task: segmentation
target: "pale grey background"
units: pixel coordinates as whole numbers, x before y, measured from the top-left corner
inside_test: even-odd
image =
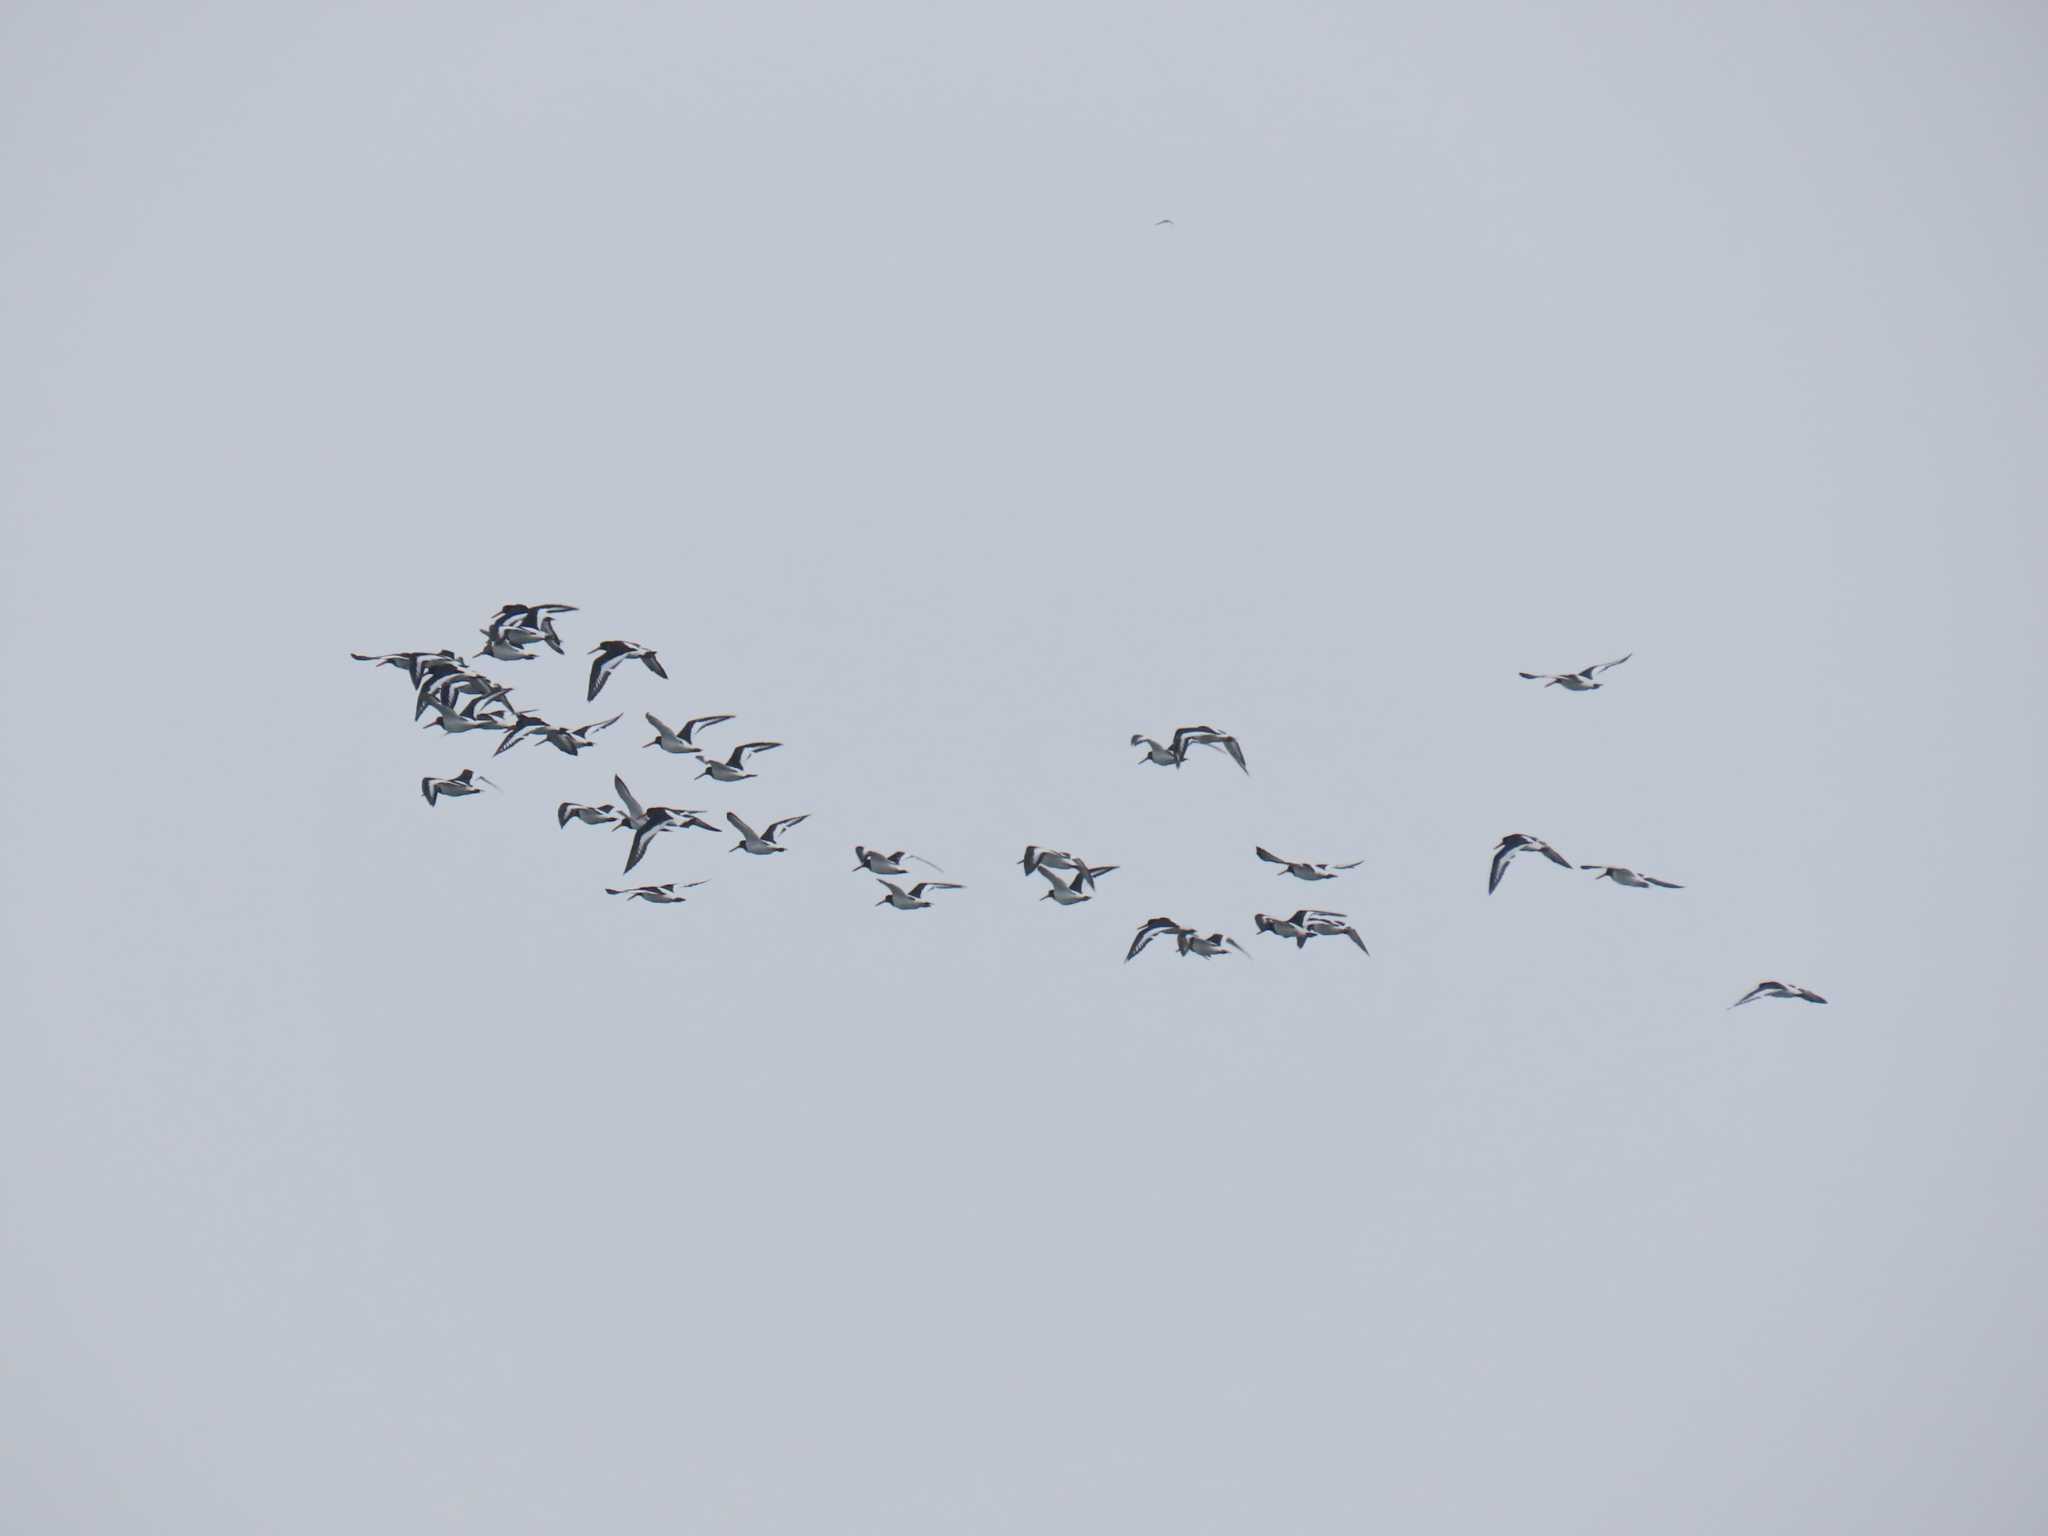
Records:
[[[2040,982],[2043,189],[2041,14],[2021,4],[1624,4],[94,5],[13,2],[0,18],[0,489],[5,512],[6,1035],[0,1070],[0,1526],[16,1532],[2027,1532],[2043,1525],[2044,1057]],[[524,696],[557,714],[724,709],[788,745],[754,782],[702,798],[626,724],[580,763],[534,749],[498,760],[507,794],[426,810],[414,784],[488,750],[410,732],[403,683],[344,652],[460,643],[507,599],[580,603],[568,638],[657,644],[676,680],[627,672],[589,713],[576,663],[534,663]],[[683,909],[607,902],[622,839],[551,824],[555,798],[598,798],[621,763],[653,798],[813,818],[773,862],[667,839],[648,877],[716,877]],[[1375,950],[1254,944],[1254,962],[1118,961],[1132,926],[1155,911],[1238,932],[1303,891],[1250,860],[1252,843],[1368,865],[1328,893]],[[1487,849],[1510,829],[1689,884],[1640,895],[1525,862],[1487,899]],[[874,911],[853,841],[922,850],[971,887],[928,913]],[[1057,911],[1008,862],[1033,838],[1123,864],[1093,908]],[[1200,717],[1240,733],[1256,776],[1212,756],[1175,775],[1134,765],[1125,737]],[[1637,658],[1584,698],[1514,679],[1634,650]],[[1766,974],[1835,1000],[1724,1011]]]

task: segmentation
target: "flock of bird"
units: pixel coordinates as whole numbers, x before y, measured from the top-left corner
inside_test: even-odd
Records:
[[[404,671],[415,693],[414,718],[451,736],[481,730],[499,734],[493,757],[529,741],[548,745],[571,757],[596,746],[595,737],[621,720],[622,713],[577,727],[553,723],[512,703],[510,687],[475,669],[475,661],[510,663],[537,660],[539,647],[565,655],[556,618],[579,611],[568,604],[505,604],[480,631],[485,644],[469,657],[445,650],[351,655],[354,660]],[[632,873],[661,833],[719,829],[706,809],[643,804],[617,772],[611,783],[618,799],[594,805],[563,801],[556,821],[631,833],[622,873]],[[719,757],[698,743],[699,734],[736,719],[732,714],[703,714],[672,727],[650,711],[644,716],[655,734],[643,747],[698,759],[698,778],[730,785],[759,777],[747,764],[782,743],[747,740]],[[887,853],[856,843],[854,872],[872,875],[884,891],[875,905],[908,912],[933,906],[929,893],[965,889],[957,881],[924,879],[905,885],[911,861],[945,873],[929,860],[902,849]],[[1071,853],[1030,844],[1019,861],[1026,877],[1041,876],[1049,884],[1040,899],[1071,907],[1094,899],[1097,880],[1120,866],[1092,863]],[[1145,748],[1139,763],[1182,770],[1198,747],[1220,751],[1248,775],[1247,759],[1236,736],[1207,724],[1176,728],[1166,742],[1135,733],[1129,744]],[[1303,907],[1284,917],[1254,913],[1254,930],[1304,947],[1315,938],[1348,939],[1364,955],[1371,952],[1344,912]],[[1159,939],[1170,937],[1179,957],[1248,954],[1235,938],[1159,916],[1141,923],[1124,956],[1127,964]],[[653,648],[612,638],[592,648],[585,701],[594,702],[624,662],[638,661],[659,680],[669,677]],[[722,819],[740,838],[729,850],[762,857],[784,852],[783,835],[809,818],[804,813],[767,822],[759,830],[730,809]],[[1512,832],[1493,850],[1487,890],[1495,892],[1518,854],[1531,853],[1569,870],[1572,863],[1541,838]],[[1313,883],[1334,880],[1364,861],[1328,862],[1282,857],[1259,845],[1253,853],[1283,876]],[[428,805],[501,787],[469,767],[451,776],[423,778],[419,788]],[[1520,677],[1575,692],[1598,691],[1600,675],[1630,660],[1632,654],[1565,674],[1521,672]],[[679,905],[701,880],[603,888],[611,897]],[[1684,886],[1616,865],[1585,864],[1577,868],[1626,888],[1678,890]],[[1729,1007],[1768,998],[1823,1004],[1827,999],[1803,987],[1765,979]]]

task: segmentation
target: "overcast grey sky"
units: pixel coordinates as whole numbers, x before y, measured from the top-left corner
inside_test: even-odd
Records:
[[[0,511],[4,511],[5,1052],[0,1062],[0,1527],[24,1532],[1431,1533],[2007,1533],[2044,1524],[2044,996],[2039,974],[2044,545],[2042,22],[2023,5],[1008,4],[15,4],[0,14]],[[499,668],[552,718],[632,713],[584,759],[524,748],[486,767],[507,792],[426,809],[415,782],[486,758],[409,724],[405,683],[345,652],[460,645],[503,601],[568,601],[571,654],[614,635],[658,646],[673,680],[624,670],[593,712],[574,659]],[[622,769],[647,799],[809,819],[772,860],[695,833],[658,843],[646,879],[712,878],[683,908],[608,901],[624,839],[551,820]],[[715,794],[640,742],[645,708],[789,744]],[[875,909],[853,842],[921,851],[969,888],[918,914]],[[1526,861],[1486,897],[1488,849],[1511,830],[1687,884],[1643,894]],[[1122,865],[1090,907],[1057,910],[1011,862],[1033,840]],[[1374,953],[1254,940],[1250,915],[1304,896],[1352,913]],[[1252,961],[1120,960],[1134,925],[1157,912],[1238,934]],[[1213,754],[1167,774],[1123,744],[1197,719],[1238,733],[1253,776]],[[1311,893],[1253,860],[1252,845],[1365,866]],[[1725,1006],[1765,975],[1818,988],[1830,1006]],[[1585,697],[1515,679],[1637,653]]]

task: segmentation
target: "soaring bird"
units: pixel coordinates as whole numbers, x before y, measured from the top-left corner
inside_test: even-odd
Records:
[[[929,907],[933,904],[922,895],[928,890],[965,888],[955,883],[926,881],[917,883],[907,891],[892,881],[884,879],[877,882],[886,888],[887,894],[875,905],[886,905],[899,910],[914,910]]]
[[[694,743],[694,732],[699,729],[732,720],[734,716],[730,714],[717,714],[694,718],[685,722],[679,730],[672,729],[659,718],[648,712],[645,717],[657,733],[656,738],[645,744],[645,747],[660,747],[665,753],[701,755],[700,750]]]
[[[748,755],[774,749],[779,746],[778,742],[758,741],[739,744],[724,761],[704,758],[704,766],[697,777],[709,776],[718,782],[731,783],[758,776],[744,769],[743,764]]]
[[[1168,746],[1142,734],[1133,734],[1129,745],[1143,745],[1147,750],[1141,761],[1160,766],[1180,767],[1184,765],[1189,747],[1196,745],[1209,745],[1228,752],[1242,770],[1248,772],[1243,752],[1235,737],[1209,726],[1196,725],[1177,727]]]
[[[1596,664],[1576,673],[1560,674],[1546,674],[1523,672],[1518,674],[1521,678],[1531,680],[1543,680],[1546,686],[1562,686],[1571,691],[1595,691],[1603,685],[1593,680],[1598,674],[1617,666],[1631,658],[1632,652],[1616,660]]]
[[[1772,980],[1766,980],[1759,983],[1729,1008],[1738,1007],[1761,998],[1795,999],[1814,1004],[1825,1004],[1828,1000],[1809,989]]]
[[[483,785],[498,788],[492,781],[475,774],[474,770],[466,768],[452,778],[428,776],[421,780],[421,792],[429,805],[433,806],[439,797],[459,797],[480,793]]]
[[[1345,914],[1309,909],[1299,909],[1287,918],[1276,918],[1262,913],[1254,914],[1255,930],[1296,942],[1298,948],[1304,947],[1310,938],[1318,936],[1308,927],[1311,920],[1341,919]]]
[[[1516,833],[1504,837],[1494,850],[1488,888],[1489,895],[1497,888],[1513,858],[1521,852],[1536,852],[1562,867],[1570,868],[1571,864],[1551,846],[1539,839]]]
[[[1282,873],[1291,875],[1305,881],[1329,880],[1337,877],[1337,872],[1358,867],[1362,860],[1339,864],[1289,860],[1276,855],[1261,847],[1255,847],[1256,854],[1263,861],[1284,866]]]
[[[637,898],[656,904],[666,904],[681,903],[687,899],[678,892],[676,883],[671,882],[663,884],[645,885],[628,888],[606,888],[606,894],[625,897],[629,900]],[[694,888],[708,882],[701,880],[686,883],[681,889]]]
[[[855,872],[863,870],[875,875],[905,875],[909,872],[902,866],[905,859],[915,860],[943,873],[943,869],[931,861],[901,849],[889,854],[855,844],[856,861]]]
[[[540,733],[545,740],[566,755],[576,756],[581,750],[593,747],[592,736],[616,723],[623,716],[616,714],[606,720],[575,727],[549,726]]]
[[[770,822],[763,832],[757,833],[735,813],[728,811],[726,818],[729,824],[740,833],[742,841],[729,851],[743,851],[757,855],[767,855],[787,851],[778,842],[779,833],[807,819],[807,813]]]
[[[1171,919],[1164,917],[1156,917],[1148,920],[1139,927],[1127,952],[1125,963],[1129,962],[1155,939],[1164,934],[1173,934],[1177,941],[1193,931]]]
[[[1369,951],[1355,928],[1347,924],[1342,913],[1312,913],[1304,925],[1309,937],[1348,937],[1364,953],[1369,955]]]
[[[636,643],[609,639],[593,649],[591,653],[596,659],[592,662],[589,678],[587,699],[593,702],[602,690],[612,671],[622,662],[629,659],[639,659],[655,675],[664,679],[668,676],[654,651]]]
[[[1642,875],[1623,866],[1579,865],[1581,870],[1599,870],[1596,879],[1607,879],[1618,885],[1634,888],[1647,888],[1684,889],[1682,885]]]

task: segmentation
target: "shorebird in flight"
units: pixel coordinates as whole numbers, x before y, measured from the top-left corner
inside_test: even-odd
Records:
[[[533,736],[542,735],[555,729],[549,722],[537,715],[521,711],[507,727],[493,754],[500,755],[515,745]]]
[[[1523,672],[1518,674],[1521,678],[1531,680],[1543,680],[1546,686],[1562,686],[1571,691],[1594,691],[1604,685],[1593,680],[1600,673],[1620,665],[1631,658],[1632,652],[1615,660],[1596,664],[1576,673],[1560,674],[1546,674]]]
[[[428,705],[436,712],[437,718],[428,721],[425,728],[440,728],[449,734],[457,734],[473,730],[505,730],[511,722],[509,717],[499,712],[480,710],[476,700],[461,708],[439,698],[429,698]]]
[[[645,747],[660,747],[665,753],[701,755],[700,749],[694,744],[694,734],[698,729],[732,720],[734,716],[730,714],[717,714],[694,718],[685,722],[679,730],[673,730],[659,718],[649,713],[644,717],[657,732],[656,738],[645,744]]]
[[[807,819],[808,813],[785,818],[769,823],[763,832],[757,833],[735,813],[729,811],[725,819],[741,836],[742,841],[728,851],[743,851],[757,855],[766,855],[787,851],[778,841],[780,832]]]
[[[537,640],[545,642],[556,654],[563,654],[563,647],[552,621],[552,614],[576,612],[576,607],[559,604],[541,604],[529,605],[507,604],[492,619],[487,633],[498,631],[514,631],[529,637],[521,643],[529,646]]]
[[[1154,739],[1142,734],[1133,734],[1129,745],[1142,745],[1147,749],[1141,761],[1160,766],[1181,767],[1186,760],[1188,748],[1195,745],[1209,745],[1227,752],[1244,772],[1248,773],[1245,757],[1235,737],[1210,726],[1181,726],[1175,730],[1170,744],[1164,746]]]
[[[1255,847],[1255,853],[1263,861],[1284,866],[1282,873],[1291,875],[1305,881],[1329,880],[1337,877],[1337,872],[1358,867],[1362,860],[1339,864],[1289,860],[1276,855],[1261,847]]]
[[[680,894],[676,882],[645,885],[628,888],[606,888],[606,894],[625,897],[629,900],[637,898],[656,904],[671,904],[684,902],[687,898]],[[701,880],[685,883],[681,889],[694,888],[708,882]]]
[[[1738,1007],[1761,998],[1794,999],[1816,1004],[1825,1004],[1827,999],[1805,988],[1772,980],[1766,980],[1759,983],[1729,1008]]]
[[[1562,867],[1571,868],[1570,862],[1549,845],[1539,839],[1516,833],[1504,837],[1493,852],[1488,888],[1489,895],[1498,887],[1509,865],[1517,854],[1524,852],[1536,852]]]
[[[564,754],[574,756],[581,750],[594,746],[592,736],[616,723],[623,716],[616,714],[606,720],[576,727],[548,726],[538,734]]]
[[[1637,889],[1655,887],[1669,889],[1684,889],[1682,885],[1642,875],[1623,866],[1579,865],[1581,870],[1599,870],[1595,880],[1606,879],[1618,885]]]
[[[1095,866],[1077,865],[1064,881],[1053,867],[1041,863],[1036,870],[1048,880],[1050,888],[1040,899],[1050,899],[1063,907],[1091,900],[1095,877],[1115,870],[1119,866]]]
[[[943,873],[943,869],[931,861],[901,849],[889,854],[855,844],[857,863],[854,872],[864,871],[878,876],[889,875],[906,875],[910,873],[902,866],[905,859],[915,860]]]
[[[421,791],[429,806],[434,805],[439,797],[459,797],[480,793],[483,785],[498,788],[492,781],[475,774],[474,770],[466,768],[452,778],[428,776],[421,779]]]
[[[1310,913],[1304,925],[1309,937],[1348,937],[1363,953],[1370,954],[1357,930],[1345,921],[1345,915],[1340,913]]]
[[[1183,956],[1193,954],[1206,959],[1226,954],[1226,947],[1250,959],[1249,955],[1235,939],[1218,932],[1205,936],[1199,935],[1190,930],[1180,930],[1176,936],[1179,953]]]
[[[775,749],[781,743],[769,741],[758,741],[740,744],[734,748],[728,758],[721,761],[704,757],[704,766],[697,777],[709,776],[722,783],[733,783],[758,776],[743,769],[743,763],[748,755]]]
[[[1027,876],[1042,867],[1070,870],[1076,868],[1076,862],[1072,855],[1066,852],[1042,848],[1037,845],[1027,845],[1019,862]]]
[[[923,896],[927,890],[965,888],[955,883],[926,881],[917,883],[907,891],[892,881],[884,879],[877,882],[886,888],[887,893],[875,905],[886,905],[899,910],[913,910],[930,907],[932,903]]]
[[[1155,917],[1140,925],[1126,954],[1125,964],[1134,958],[1155,939],[1164,934],[1173,934],[1177,942],[1184,936],[1192,932],[1172,919],[1163,917]]]
[[[1307,926],[1311,919],[1341,919],[1345,914],[1320,911],[1316,909],[1299,909],[1287,918],[1276,918],[1260,912],[1254,916],[1255,929],[1259,932],[1271,934],[1296,943],[1298,948],[1305,946],[1309,939],[1316,936]]]
[[[564,827],[573,819],[589,826],[600,827],[621,824],[625,818],[609,803],[595,806],[583,805],[565,801],[558,806],[558,827]]]
[[[603,688],[613,670],[622,662],[629,659],[639,659],[655,675],[666,680],[667,675],[654,650],[631,642],[608,640],[593,648],[591,653],[594,657],[589,676],[587,700],[593,702]]]

